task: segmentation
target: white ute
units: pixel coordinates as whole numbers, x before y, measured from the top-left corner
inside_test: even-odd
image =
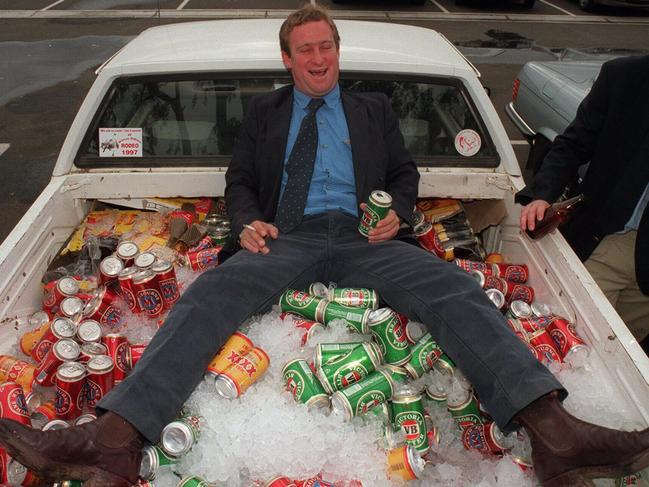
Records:
[[[96,201],[132,205],[153,198],[223,196],[228,158],[247,97],[290,82],[281,62],[277,36],[281,20],[228,20],[186,23],[156,27],[143,32],[97,70],[97,77],[68,132],[49,184],[0,247],[0,353],[15,353],[17,339],[27,328],[30,315],[41,308],[43,292],[40,280],[50,263]],[[513,194],[524,185],[516,159],[503,126],[479,79],[479,74],[444,36],[427,29],[403,25],[338,20],[342,40],[341,59],[342,84],[349,89],[373,91],[382,90],[389,94],[400,120],[406,142],[420,167],[419,197],[447,197],[465,200],[492,200],[505,216],[481,233],[486,251],[503,253],[509,262],[527,263],[537,300],[550,304],[554,312],[570,319],[590,348],[590,364],[598,372],[589,388],[608,391],[608,409],[623,418],[623,428],[642,428],[649,424],[649,360],[559,233],[534,242],[520,233],[518,225],[519,208],[513,202]],[[126,157],[105,157],[112,147],[98,136],[99,129],[118,127],[135,129],[135,138],[144,148]],[[458,134],[468,129],[479,149],[459,145]]]

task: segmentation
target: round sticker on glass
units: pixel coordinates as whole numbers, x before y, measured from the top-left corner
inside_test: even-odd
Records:
[[[470,157],[478,153],[481,147],[481,139],[479,134],[475,131],[471,129],[463,129],[456,135],[454,143],[456,149],[459,154],[466,157]]]

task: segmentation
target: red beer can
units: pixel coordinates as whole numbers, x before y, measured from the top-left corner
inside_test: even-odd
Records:
[[[134,275],[141,271],[138,267],[127,267],[121,271],[118,277],[120,295],[125,301],[129,309],[132,313],[140,313],[141,311],[138,304],[133,286],[133,279]]]
[[[158,283],[157,275],[151,270],[144,270],[133,275],[133,288],[139,307],[145,315],[151,318],[156,318],[162,315],[165,308],[165,304],[162,292]]]
[[[30,416],[27,408],[27,404],[22,386],[14,382],[6,382],[0,385],[0,417],[13,420],[25,425],[31,426]]]
[[[74,296],[79,293],[79,284],[77,280],[71,277],[64,277],[46,285],[46,293],[43,302],[43,308],[52,314],[56,312],[60,303],[64,298]]]
[[[74,340],[68,339],[61,339],[55,343],[51,349],[41,362],[36,370],[35,377],[35,381],[40,385],[48,387],[54,385],[54,381],[58,367],[64,362],[76,360],[79,356],[80,352],[80,346]]]
[[[494,275],[493,269],[493,265],[484,262],[471,260],[467,259],[461,259],[457,258],[453,260],[456,265],[468,273],[475,270],[482,272],[485,276],[488,275]]]
[[[202,271],[209,268],[217,266],[219,262],[219,255],[222,248],[220,246],[202,250],[195,252],[187,252],[185,257],[186,263],[193,271]]]
[[[123,241],[118,244],[116,251],[116,255],[123,263],[123,267],[126,268],[134,265],[134,260],[137,255],[139,251],[137,244],[131,241]]]
[[[129,344],[126,336],[119,334],[108,334],[101,339],[107,349],[107,354],[112,360],[115,366],[113,370],[114,383],[115,385],[119,383],[128,375],[129,369],[129,357],[128,359]]]
[[[158,283],[162,294],[166,309],[171,309],[174,304],[179,300],[180,294],[174,266],[170,262],[164,261],[157,261],[152,267],[152,271],[156,274]]]
[[[513,282],[491,275],[487,275],[474,269],[471,274],[481,286],[484,290],[491,289],[497,289],[505,295],[505,299],[507,303],[510,303],[517,300],[523,301],[530,305],[534,298],[534,292],[533,288],[517,283]]]
[[[65,317],[75,320],[77,320],[79,316],[84,310],[85,303],[79,296],[73,296],[64,298],[59,305],[59,309],[58,314]]]
[[[91,342],[83,342],[80,347],[80,353],[78,361],[86,365],[88,361],[95,356],[100,355],[107,355],[107,347],[103,343]]]
[[[464,429],[462,433],[462,440],[464,447],[468,450],[476,450],[485,453],[499,454],[507,450],[503,442],[504,436],[493,422],[485,424],[473,424]]]
[[[54,400],[50,400],[38,406],[31,415],[31,426],[36,429],[42,429],[43,426],[56,418],[55,402]]]
[[[31,357],[38,363],[40,363],[50,350],[55,342],[63,338],[73,338],[76,332],[76,327],[71,319],[63,317],[59,317],[52,321],[49,328],[30,353]]]
[[[446,253],[431,223],[425,220],[415,231],[415,236],[421,247],[443,259],[446,259]]]
[[[85,387],[86,367],[82,364],[78,362],[64,362],[57,368],[55,383],[56,387],[55,406],[56,415],[60,419],[73,419],[81,414],[85,403]]]
[[[119,273],[123,270],[124,266],[124,262],[120,258],[116,256],[108,256],[101,261],[99,265],[99,269],[100,273],[99,284],[106,285],[117,280]]]
[[[301,346],[305,346],[314,333],[317,333],[318,330],[323,329],[323,325],[318,322],[306,319],[298,315],[286,312],[282,312],[279,317],[283,320],[287,317],[291,317],[294,325],[296,328],[300,328],[304,330],[301,340]]]
[[[529,278],[529,271],[527,265],[523,264],[493,263],[492,266],[497,269],[497,276],[509,281],[523,284],[526,283]]]
[[[134,265],[141,270],[150,269],[156,261],[157,259],[156,255],[150,252],[141,252],[134,260]]]
[[[287,477],[283,476],[279,476],[272,479],[263,484],[263,487],[296,487],[296,484],[292,480]]]
[[[122,313],[118,307],[118,294],[110,287],[102,286],[96,291],[91,299],[86,305],[83,312],[84,318],[97,321],[101,325],[113,329],[117,328],[121,322],[122,318]]]
[[[146,344],[136,344],[129,347],[129,351],[128,360],[131,371],[140,359],[146,348]]]
[[[561,356],[552,337],[545,329],[541,329],[530,334],[528,336],[529,343],[534,346],[537,352],[537,358],[543,363],[547,365],[554,362],[562,362]]]
[[[99,401],[111,390],[114,384],[114,379],[113,375],[114,365],[113,360],[108,355],[99,355],[90,359],[87,365],[86,390],[86,402],[89,407],[94,408]]]
[[[101,327],[99,323],[95,320],[85,320],[78,324],[76,335],[79,341],[83,343],[88,342],[99,342],[101,338]]]
[[[566,358],[571,353],[579,349],[582,349],[587,347],[585,343],[577,333],[573,324],[564,318],[558,317],[554,317],[547,326],[546,329],[554,341],[562,358]]]

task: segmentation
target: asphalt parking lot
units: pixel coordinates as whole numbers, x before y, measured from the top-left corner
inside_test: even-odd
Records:
[[[135,35],[147,28],[158,24],[217,18],[247,18],[282,17],[305,2],[296,0],[56,0],[0,0],[0,168],[5,190],[0,196],[0,242],[4,239],[47,183],[58,152],[74,115],[93,80],[96,67]],[[360,0],[334,4],[331,0],[320,0],[321,4],[331,8],[334,17],[405,23],[438,30],[451,40],[481,71],[483,84],[491,89],[491,98],[507,131],[520,163],[524,167],[528,146],[505,115],[503,108],[510,98],[512,82],[526,61],[595,57],[612,53],[631,54],[649,49],[649,9],[598,8],[591,12],[582,12],[574,0],[537,0],[533,8],[527,9],[510,1],[498,0],[484,1],[468,0],[457,6],[454,0],[429,0],[422,6],[411,5],[407,0]]]

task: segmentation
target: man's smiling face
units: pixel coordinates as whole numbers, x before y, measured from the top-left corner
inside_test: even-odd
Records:
[[[290,56],[285,52],[281,52],[284,65],[291,71],[296,88],[311,97],[322,97],[334,88],[339,79],[339,51],[334,40],[334,35],[328,23],[324,20],[305,23],[294,28],[289,36]]]

